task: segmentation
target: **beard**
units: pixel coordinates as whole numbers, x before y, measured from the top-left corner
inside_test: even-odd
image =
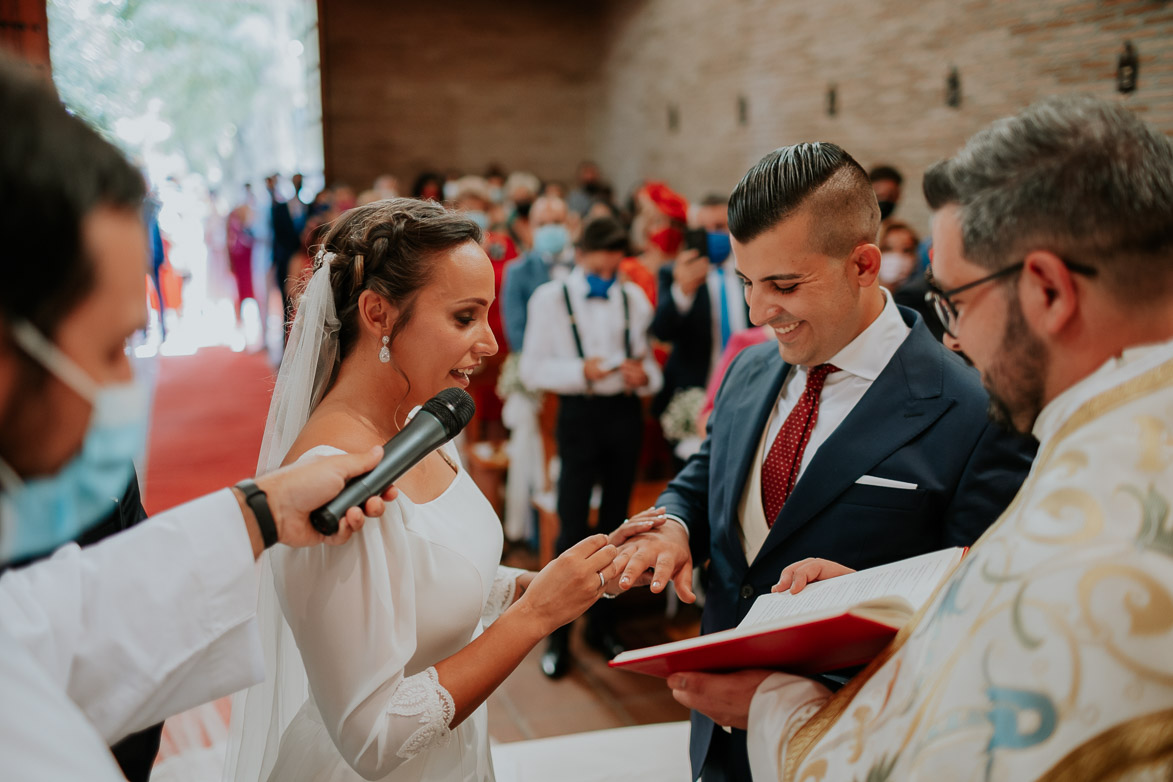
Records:
[[[1010,431],[1029,434],[1044,405],[1044,384],[1050,357],[1043,343],[1030,329],[1025,320],[1020,303],[1016,296],[1008,307],[1001,343],[992,364],[982,373],[982,382],[989,396],[988,415],[993,422]]]

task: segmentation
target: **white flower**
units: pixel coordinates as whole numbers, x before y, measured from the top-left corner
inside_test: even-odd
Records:
[[[660,418],[661,427],[666,438],[673,441],[679,441],[700,435],[695,424],[706,397],[705,389],[698,387],[688,387],[677,390]]]

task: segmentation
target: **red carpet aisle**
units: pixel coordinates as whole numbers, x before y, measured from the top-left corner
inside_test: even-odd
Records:
[[[235,353],[227,348],[204,348],[192,356],[160,358],[149,443],[144,504],[149,513],[155,513],[232,484],[255,473],[274,377],[263,353]]]
[[[158,512],[230,485],[255,473],[274,377],[263,353],[235,353],[227,348],[205,348],[192,356],[160,358],[148,452],[144,505],[150,513]],[[219,780],[229,715],[228,697],[172,718],[166,721],[158,761],[152,780]]]

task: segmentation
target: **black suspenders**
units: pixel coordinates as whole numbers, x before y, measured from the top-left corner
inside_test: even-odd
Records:
[[[577,353],[581,359],[586,360],[580,333],[578,327],[567,284],[564,282],[562,286],[563,296]],[[629,359],[633,358],[630,329],[630,312],[628,295],[620,280],[620,291],[623,305],[624,325],[624,342],[625,356]],[[592,388],[591,382],[587,381],[588,391]]]

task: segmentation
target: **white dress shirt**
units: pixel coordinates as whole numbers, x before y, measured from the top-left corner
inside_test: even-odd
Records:
[[[720,306],[721,296],[725,297],[729,315],[730,336],[749,327],[745,303],[744,287],[735,271],[735,256],[731,253],[727,259],[720,264],[710,264],[705,283],[709,293],[711,333],[712,337],[709,370],[710,375],[719,363],[722,352]],[[691,296],[685,295],[679,285],[674,282],[671,287],[672,300],[678,310],[683,316],[689,312],[695,301],[695,293]]]
[[[828,361],[841,370],[828,374],[820,398],[817,420],[804,451],[796,480],[796,485],[818,449],[848,416],[892,358],[911,330],[904,322],[892,297],[884,291],[885,305],[876,319],[853,340]],[[769,525],[762,508],[760,475],[771,447],[788,415],[798,402],[805,389],[809,367],[796,365],[789,372],[758,448],[755,466],[742,496],[740,525],[743,548],[749,562],[753,560],[769,532]]]
[[[264,676],[255,618],[257,580],[251,546],[235,496],[226,489],[169,511],[85,550],[67,544],[46,561],[5,573],[0,580],[0,689],[0,750],[6,776],[15,779],[123,779],[105,746],[180,711],[254,684]],[[82,776],[69,771],[77,766],[88,769]],[[45,751],[46,740],[56,749]]]
[[[635,392],[642,396],[656,393],[662,385],[662,373],[648,345],[647,336],[653,313],[647,297],[638,285],[628,282],[612,284],[606,298],[586,298],[589,286],[583,271],[576,267],[563,282],[551,281],[539,287],[529,301],[525,334],[519,368],[522,383],[528,388],[566,395],[594,394],[608,396],[626,393],[622,375],[616,371],[592,383],[589,389],[583,373],[584,362],[576,348],[563,290],[564,283],[569,292],[584,355],[589,358],[600,357],[604,368],[619,367],[625,359],[623,304],[621,290],[627,293],[630,320],[629,328],[632,356],[641,361],[649,382]]]
[[[805,450],[796,481],[800,479],[803,472],[820,446],[838,427],[861,399],[907,337],[911,330],[905,323],[892,297],[885,291],[885,304],[883,310],[869,326],[828,361],[841,370],[827,376],[820,398],[818,417]],[[809,367],[795,366],[784,381],[779,398],[767,427],[767,442],[772,444],[788,415],[798,402],[805,389]],[[768,447],[762,458],[763,465],[768,452]]]

